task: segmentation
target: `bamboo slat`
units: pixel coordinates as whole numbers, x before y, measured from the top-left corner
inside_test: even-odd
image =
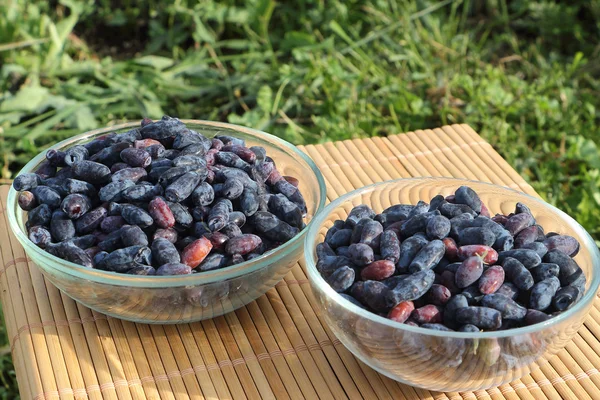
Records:
[[[407,386],[379,374],[354,357],[332,333],[321,314],[309,285],[303,259],[273,288],[254,302],[227,315],[197,323],[167,326],[137,324],[105,316],[76,303],[47,281],[29,260],[8,228],[5,210],[8,185],[0,188],[3,216],[0,220],[0,250],[3,266],[0,270],[1,299],[21,396],[25,399],[361,399],[509,400],[558,399],[600,399],[600,299],[596,302],[584,325],[565,349],[527,376],[496,388],[465,393],[439,393]],[[452,125],[382,138],[358,139],[301,147],[318,165],[326,180],[328,201],[372,182],[419,176],[454,176],[500,184],[537,196],[532,187],[486,142],[468,125]],[[206,312],[216,311],[227,304],[216,304]],[[187,309],[175,310],[184,317]]]

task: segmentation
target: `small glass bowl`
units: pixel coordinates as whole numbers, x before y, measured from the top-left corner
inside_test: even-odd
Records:
[[[312,223],[312,218],[323,208],[326,197],[325,182],[318,168],[310,158],[291,144],[267,133],[231,124],[196,120],[182,120],[188,127],[209,137],[219,134],[245,139],[248,146],[263,146],[270,157],[274,159],[281,174],[297,177],[307,205],[307,227],[285,244],[250,261],[217,270],[182,276],[136,276],[86,268],[53,256],[29,241],[25,224],[28,215],[20,209],[17,202],[18,192],[11,188],[8,197],[8,215],[11,228],[27,254],[49,280],[70,297],[95,310],[108,315],[136,322],[147,323],[180,323],[197,321],[223,315],[253,301],[275,285],[291,268],[301,256],[303,249],[303,239]],[[139,123],[127,123],[85,133],[56,144],[52,149],[63,149],[87,142],[108,132],[123,132],[139,126]],[[33,172],[45,158],[45,150],[29,162],[20,173]]]
[[[600,282],[600,254],[592,238],[580,225],[565,213],[540,200],[512,189],[481,182],[444,178],[416,178],[383,182],[361,188],[345,195],[331,203],[315,218],[306,238],[305,255],[308,276],[322,314],[333,332],[346,347],[363,362],[384,375],[403,383],[431,390],[447,392],[473,391],[495,387],[522,377],[565,346],[581,326],[596,296]],[[443,332],[402,324],[367,311],[353,304],[334,291],[316,269],[316,245],[323,241],[326,233],[336,219],[345,219],[353,206],[367,204],[378,212],[394,204],[402,203],[415,204],[420,200],[428,201],[437,194],[449,195],[462,185],[470,186],[477,192],[492,214],[513,212],[517,201],[529,206],[537,221],[547,232],[552,231],[573,236],[581,243],[581,250],[575,258],[587,277],[586,292],[580,301],[570,309],[545,323],[510,330],[478,333]]]

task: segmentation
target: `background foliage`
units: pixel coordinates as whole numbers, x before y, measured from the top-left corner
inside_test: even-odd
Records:
[[[11,178],[28,159],[49,144],[82,131],[144,116],[158,118],[164,113],[179,117],[223,120],[262,129],[299,144],[387,134],[454,123],[468,123],[484,136],[549,202],[570,213],[600,240],[599,62],[600,1],[500,0],[474,1],[379,0],[213,1],[177,0],[173,2],[128,0],[26,2],[7,0],[0,5],[0,163],[2,177]],[[0,398],[13,399],[17,390],[9,356],[0,357]]]

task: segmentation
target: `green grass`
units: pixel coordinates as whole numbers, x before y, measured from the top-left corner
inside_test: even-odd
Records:
[[[0,164],[3,178],[11,178],[31,156],[53,142],[85,130],[143,116],[159,117],[164,113],[179,117],[224,120],[269,131],[297,144],[389,134],[452,123],[468,123],[485,137],[547,200],[572,215],[600,241],[600,197],[599,66],[600,0],[557,2],[547,0],[445,1],[318,1],[276,2],[268,0],[214,2],[179,0],[168,6],[166,2],[124,0],[120,8],[110,1],[59,1],[49,5],[11,0],[0,5],[0,53]],[[13,398],[15,383],[5,356],[0,362],[6,368],[0,380],[0,397]]]

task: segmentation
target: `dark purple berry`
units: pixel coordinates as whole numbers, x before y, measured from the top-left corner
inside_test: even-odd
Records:
[[[77,145],[70,148],[65,151],[64,163],[69,166],[73,166],[76,162],[81,161],[88,159],[89,155],[88,149],[85,146]]]
[[[75,226],[77,233],[82,234],[87,234],[92,232],[99,227],[103,219],[107,216],[107,212],[106,208],[102,207],[98,207],[86,213],[75,221]]]
[[[139,245],[140,246],[148,246],[148,239],[146,234],[142,230],[139,226],[135,225],[131,225],[127,226],[123,226],[120,230],[121,241],[124,246],[127,247]],[[153,254],[156,255],[156,253]]]
[[[348,256],[352,261],[354,263],[359,266],[364,266],[369,264],[374,261],[374,254],[373,249],[369,246],[365,244],[361,243],[356,243],[350,245],[348,249]]]
[[[486,307],[469,306],[469,307],[460,308],[456,312],[456,321],[460,324],[470,324],[482,329],[496,330],[502,326],[502,319],[500,311]]]
[[[156,271],[157,276],[180,275],[192,274],[192,268],[185,264],[173,262],[174,263],[169,263],[161,265]]]
[[[82,160],[74,163],[72,167],[75,175],[80,179],[88,182],[94,184],[102,183],[107,181],[110,177],[111,173],[109,168],[105,165],[92,161],[88,160]]]
[[[380,237],[380,253],[382,258],[390,261],[395,264],[399,261],[400,255],[400,242],[395,232],[391,231],[384,231]]]
[[[18,191],[30,191],[37,186],[42,183],[41,177],[36,174],[32,173],[26,173],[18,176],[14,179],[13,184],[13,188]]]
[[[481,306],[493,308],[501,312],[502,318],[506,320],[521,320],[526,317],[527,309],[523,307],[511,298],[501,294],[487,294],[482,298],[481,302]]]
[[[29,191],[24,191],[20,193],[19,194],[18,201],[19,207],[25,211],[30,211],[37,206],[37,203],[35,197],[33,193]]]
[[[493,246],[496,241],[496,236],[489,228],[481,227],[470,227],[464,229],[460,231],[458,239],[458,243],[462,246],[469,245],[478,245]]]
[[[472,189],[466,186],[462,186],[456,190],[455,194],[455,198],[454,200],[456,204],[463,204],[468,206],[477,213],[481,213],[482,204],[480,199],[476,192]]]
[[[436,239],[423,246],[417,254],[412,261],[409,266],[409,272],[413,273],[427,269],[435,267],[445,254],[445,248],[444,243],[440,240]]]
[[[399,282],[395,288],[390,290],[386,297],[386,300],[389,307],[393,307],[397,304],[403,301],[418,299],[426,293],[432,287],[435,277],[435,273],[429,269],[427,270],[421,271],[411,275],[405,279]]]
[[[529,290],[534,284],[534,279],[530,272],[519,260],[510,257],[506,257],[502,263],[505,273],[506,279],[514,284],[518,289],[523,290]]]
[[[438,215],[431,218],[427,224],[426,228],[426,232],[429,239],[442,239],[446,237],[450,232],[451,227],[451,223],[449,219],[441,215]]]
[[[560,287],[560,282],[558,278],[554,276],[535,284],[531,290],[531,294],[529,300],[529,308],[537,310],[542,311],[546,310],[551,304],[554,297],[556,293]]]
[[[36,245],[41,248],[45,248],[47,244],[51,242],[51,234],[45,227],[41,226],[34,226],[29,229],[29,239]]]

